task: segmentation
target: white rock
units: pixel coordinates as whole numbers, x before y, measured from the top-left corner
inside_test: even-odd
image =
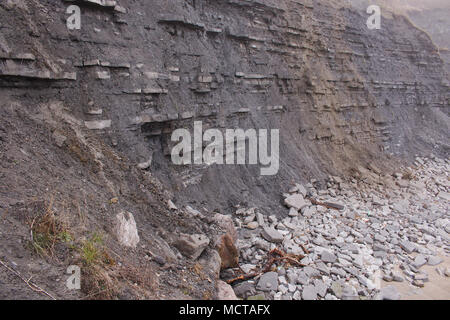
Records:
[[[97,121],[85,121],[85,125],[88,129],[93,130],[100,130],[105,129],[111,127],[112,121],[110,120],[101,120]]]
[[[136,247],[140,240],[137,229],[137,226],[133,216],[130,212],[122,211],[116,215],[116,233],[119,243],[125,246],[129,247],[136,248]]]
[[[298,211],[302,209],[307,206],[308,206],[308,204],[305,200],[303,196],[299,194],[295,194],[285,198],[284,202],[286,206],[290,208],[294,208]]]

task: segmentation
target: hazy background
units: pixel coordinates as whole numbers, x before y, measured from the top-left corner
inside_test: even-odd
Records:
[[[390,16],[385,10],[390,11],[407,16],[410,20],[412,24],[426,32],[431,38],[440,51],[441,56],[446,64],[446,68],[450,75],[450,0],[347,0],[352,6],[356,7],[360,10],[366,10],[369,5],[376,4],[381,6],[383,15]]]
[[[372,4],[377,4],[389,8],[394,9],[398,12],[421,11],[431,9],[446,8],[450,8],[450,0],[347,0],[354,5],[363,6],[368,6]]]

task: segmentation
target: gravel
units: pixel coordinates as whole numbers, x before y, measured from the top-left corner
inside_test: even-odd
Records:
[[[268,252],[276,247],[294,256],[300,255],[305,258],[298,259],[305,267],[279,264],[277,272],[264,273],[257,282],[256,288],[250,284],[240,285],[236,288],[237,293],[245,296],[265,293],[266,299],[293,300],[379,299],[396,300],[401,298],[394,283],[407,282],[417,287],[427,286],[428,275],[420,270],[424,265],[437,266],[443,263],[442,255],[450,253],[449,236],[450,221],[448,201],[443,198],[448,195],[450,184],[446,176],[450,170],[449,161],[423,158],[421,167],[407,168],[415,179],[398,183],[400,178],[382,174],[372,181],[368,179],[360,180],[331,177],[326,184],[327,189],[319,190],[315,188],[315,181],[305,185],[286,186],[285,202],[288,207],[284,219],[271,215],[266,217],[258,213],[253,217],[247,218],[247,226],[242,222],[242,230],[247,230],[246,236],[240,239],[242,246],[241,263],[247,271],[264,265]],[[449,277],[449,268],[436,267],[436,273],[441,277]],[[316,202],[305,199],[306,194],[313,196]],[[402,269],[403,274],[393,270],[396,266]],[[388,287],[379,288],[382,280]],[[255,230],[247,229],[250,222]],[[435,197],[442,192],[441,198]],[[244,217],[237,215],[243,222]]]

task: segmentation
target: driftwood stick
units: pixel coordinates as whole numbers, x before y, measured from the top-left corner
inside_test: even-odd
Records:
[[[245,281],[256,277],[271,270],[273,264],[279,261],[286,261],[291,264],[301,267],[304,267],[305,265],[300,263],[297,259],[303,259],[304,257],[303,255],[293,256],[285,253],[279,249],[274,249],[267,254],[269,259],[265,266],[262,270],[248,274],[243,274],[235,278],[228,280],[226,283],[231,284],[238,281]],[[279,257],[273,257],[277,255]]]
[[[338,210],[339,212],[339,209],[334,207],[318,201],[310,197],[306,197],[306,199],[310,200],[313,205],[322,206],[327,208],[328,209]]]
[[[29,280],[27,280],[17,271],[9,267],[3,262],[0,259],[0,264],[4,266],[4,267],[23,281],[29,288],[35,292],[44,294],[53,300],[56,300],[56,298],[54,297],[49,293],[32,282],[31,281],[32,277],[31,276]]]

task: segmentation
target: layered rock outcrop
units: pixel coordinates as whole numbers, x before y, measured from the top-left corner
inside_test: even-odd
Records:
[[[184,223],[166,217],[187,205],[228,214],[239,204],[258,207],[263,215],[288,215],[279,195],[287,181],[298,182],[324,178],[330,174],[344,176],[366,167],[373,171],[390,172],[391,167],[418,154],[432,153],[448,157],[449,79],[441,55],[429,36],[402,16],[384,13],[381,30],[368,30],[366,10],[339,1],[287,0],[208,0],[102,1],[7,0],[0,2],[0,100],[5,116],[0,132],[0,145],[6,158],[13,151],[26,156],[7,133],[10,128],[24,127],[24,136],[31,135],[37,125],[59,128],[40,140],[36,136],[31,139],[46,157],[56,152],[44,144],[50,136],[60,148],[77,157],[84,167],[75,172],[73,162],[55,157],[52,164],[72,170],[72,179],[99,176],[92,184],[103,190],[104,197],[130,195],[130,189],[138,189],[159,208],[166,207],[167,197],[148,191],[142,181],[133,181],[141,174],[111,174],[125,167],[117,153],[130,159],[138,171],[148,170],[162,182],[153,184],[164,187],[174,194],[169,210],[164,210],[164,218],[153,219],[159,211],[142,213],[147,204],[130,196],[137,202],[130,209],[138,224],[149,219],[161,228]],[[273,176],[261,176],[257,165],[174,165],[170,158],[172,132],[179,128],[192,129],[194,121],[202,121],[204,128],[280,129],[279,172]],[[68,29],[66,20],[74,13],[65,11],[72,4],[81,8],[80,29]],[[14,188],[0,191],[1,203],[24,196]],[[188,235],[200,233],[207,228],[200,224],[197,230],[175,229]],[[175,256],[163,241],[160,250],[169,252],[163,260],[174,260]],[[57,122],[71,123],[73,129],[69,136]],[[147,233],[139,231],[141,251]],[[93,135],[81,134],[80,126]],[[15,186],[16,181],[11,178],[7,185]]]
[[[195,197],[220,207],[228,207],[227,201],[215,199],[219,192],[236,201],[272,202],[282,180],[297,178],[321,177],[324,172],[349,171],[356,163],[365,165],[392,155],[396,157],[430,151],[445,153],[447,149],[449,90],[448,78],[437,49],[426,35],[400,16],[385,16],[381,30],[369,30],[366,26],[367,13],[335,2],[293,1],[175,1],[144,2],[114,1],[114,5],[96,1],[75,2],[81,7],[81,30],[68,30],[66,9],[70,1],[8,1],[0,5],[2,20],[0,42],[1,62],[0,83],[4,104],[17,99],[32,103],[48,103],[55,100],[62,101],[89,129],[96,130],[111,145],[130,156],[137,163],[145,163],[153,157],[151,170],[161,173],[160,178],[174,188],[184,189],[179,199]],[[255,166],[173,166],[170,160],[171,134],[175,128],[191,127],[194,119],[203,121],[205,128],[253,128],[280,129],[280,173],[275,177],[259,178]]]

